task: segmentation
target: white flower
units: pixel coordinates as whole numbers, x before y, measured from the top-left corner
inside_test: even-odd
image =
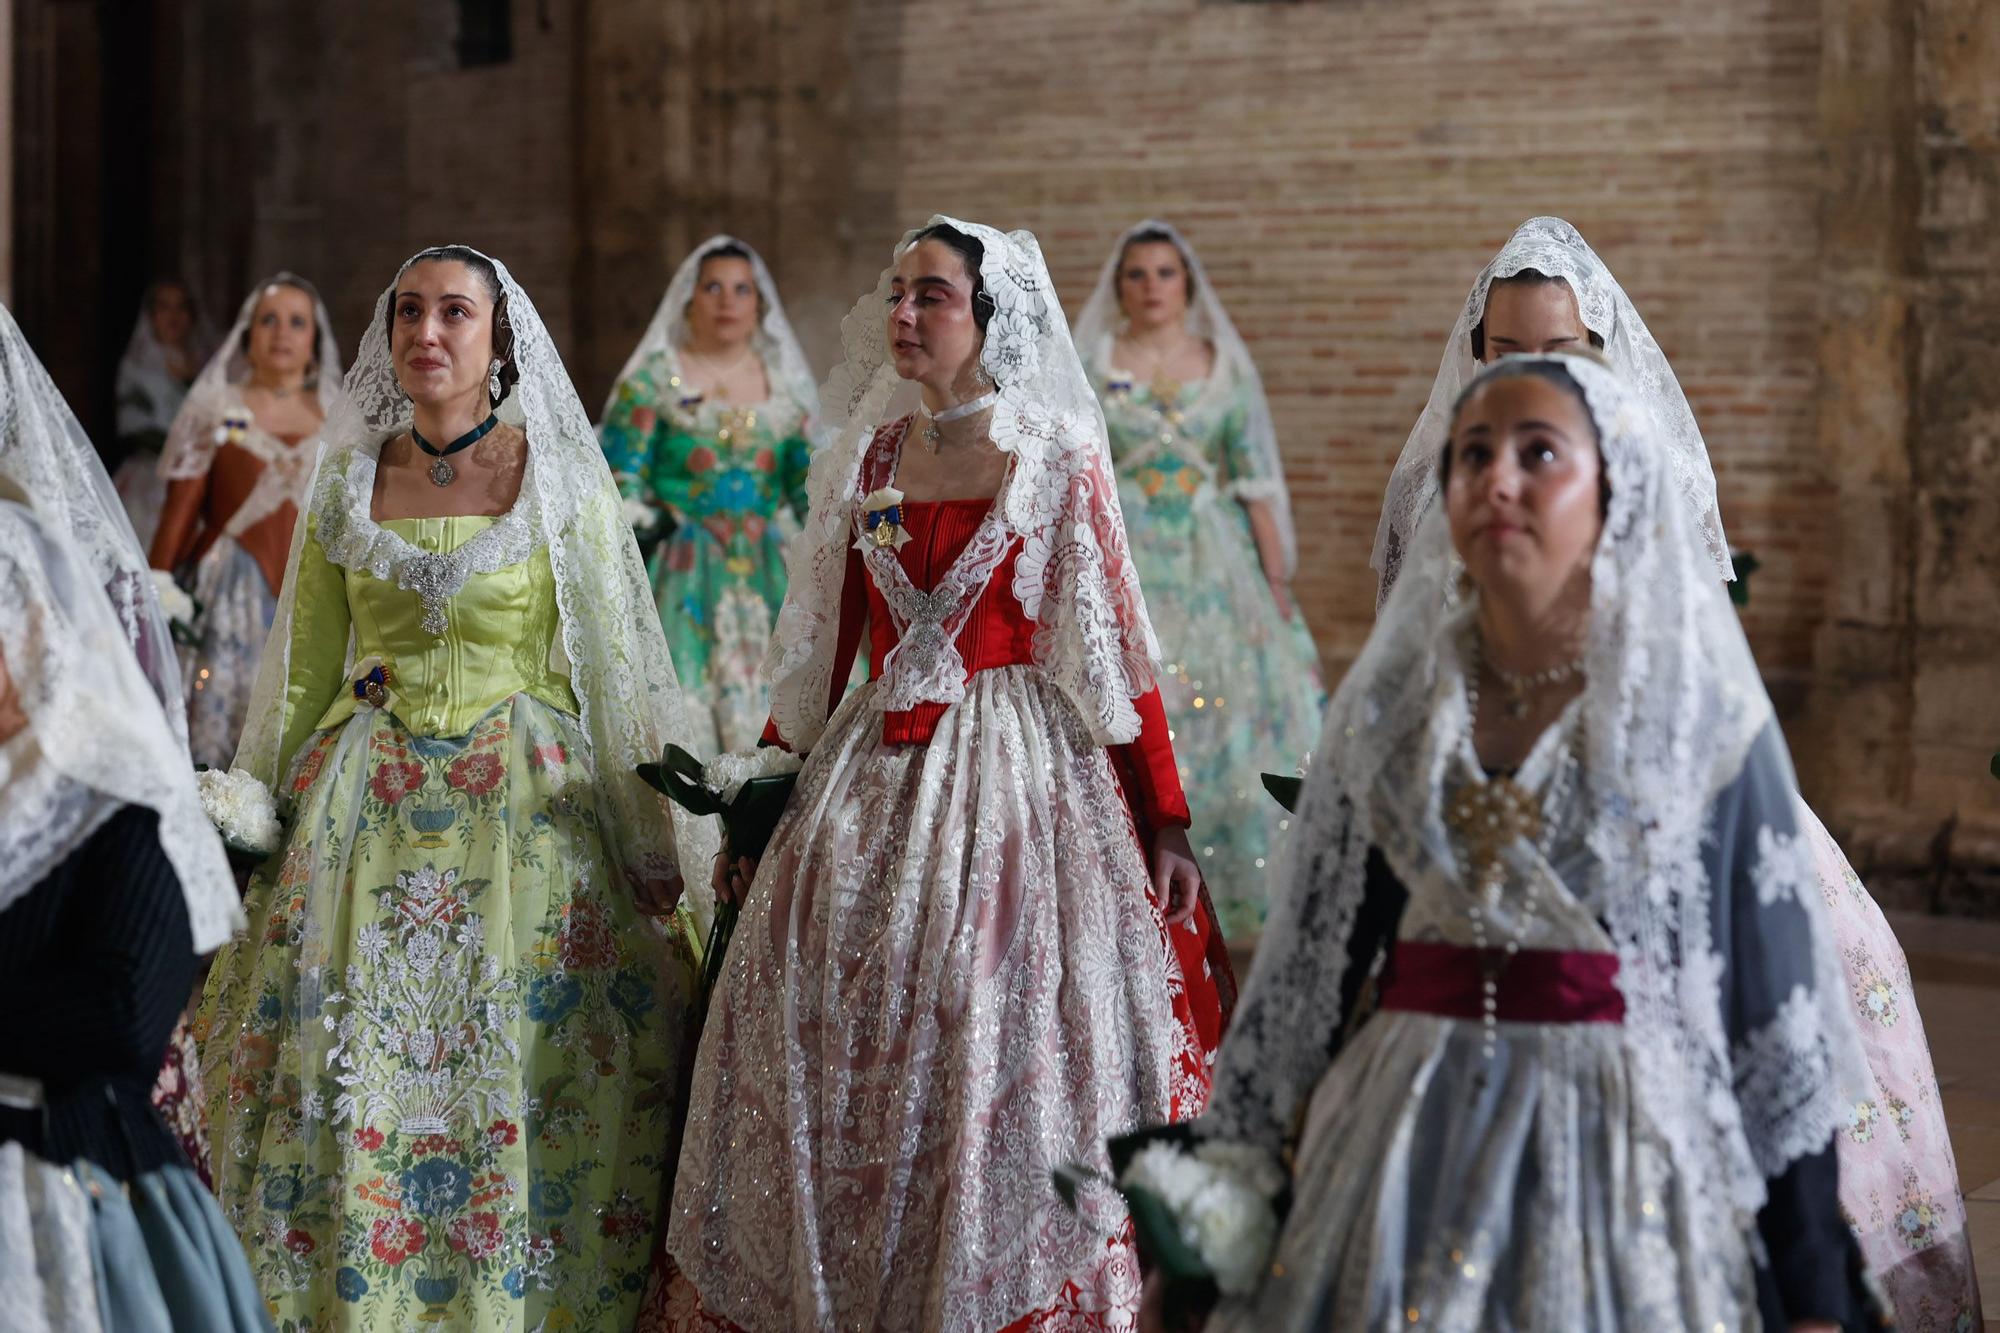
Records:
[[[1273,1203],[1286,1184],[1285,1170],[1266,1152],[1249,1144],[1209,1141],[1188,1152],[1172,1144],[1154,1143],[1136,1154],[1119,1183],[1125,1188],[1143,1188],[1160,1199],[1170,1212],[1184,1240],[1195,1248],[1225,1294],[1253,1294],[1262,1280],[1277,1238],[1278,1221]]]
[[[260,780],[238,768],[227,772],[211,769],[197,773],[198,787],[205,813],[230,847],[256,854],[267,855],[277,850],[281,839],[281,830],[271,793]]]
[[[777,746],[761,747],[745,752],[728,752],[717,756],[704,765],[702,779],[705,785],[718,790],[724,803],[733,802],[744,784],[751,779],[781,775],[800,771],[803,761],[798,755]]]
[[[172,575],[167,571],[155,569],[150,571],[163,612],[170,622],[192,625],[195,614],[195,606],[192,598],[173,579]]]
[[[1039,367],[1040,354],[1037,344],[1044,331],[1041,322],[1022,309],[1002,307],[993,315],[985,333],[985,351],[982,362],[997,383],[1004,385],[1022,385],[1033,379]]]
[[[623,500],[622,505],[623,516],[626,523],[636,529],[650,529],[658,519],[657,510],[651,505],[640,499],[628,497]]]

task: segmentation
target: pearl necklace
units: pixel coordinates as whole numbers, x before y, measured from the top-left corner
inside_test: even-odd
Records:
[[[1519,719],[1527,717],[1530,694],[1580,676],[1584,670],[1584,661],[1580,658],[1539,671],[1520,674],[1509,673],[1490,661],[1486,664],[1508,695],[1506,706],[1509,717]]]
[[[1575,769],[1575,735],[1566,736],[1540,802],[1510,777],[1476,778],[1459,789],[1448,802],[1444,818],[1456,837],[1461,871],[1474,893],[1467,915],[1482,974],[1482,1057],[1490,1064],[1497,1045],[1498,982],[1526,938],[1537,912],[1538,877],[1529,877],[1514,925],[1497,947],[1491,941],[1488,916],[1499,907],[1507,876],[1503,853],[1507,846],[1527,836],[1547,860],[1569,796]],[[1481,655],[1475,630],[1465,672],[1468,743],[1475,745],[1479,698],[1478,679]],[[1483,1088],[1486,1076],[1482,1069],[1477,1084]]]

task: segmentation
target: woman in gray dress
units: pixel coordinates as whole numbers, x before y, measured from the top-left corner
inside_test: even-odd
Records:
[[[1221,1054],[1212,1106],[1180,1143],[1163,1136],[1133,1156],[1123,1180],[1165,1197],[1215,1272],[1224,1296],[1210,1329],[1826,1329],[1866,1326],[1873,1304],[1857,1282],[1858,1252],[1838,1209],[1832,1133],[1864,1068],[1797,817],[1788,757],[1748,647],[1646,413],[1605,366],[1582,356],[1510,357],[1482,371],[1454,406],[1441,504],[1419,525],[1370,642],[1336,695],[1257,965]],[[1378,1011],[1354,1025],[1359,993],[1377,964]]]

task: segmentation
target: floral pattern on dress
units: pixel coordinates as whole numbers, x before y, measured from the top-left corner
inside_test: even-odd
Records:
[[[788,524],[806,514],[806,480],[810,457],[806,407],[781,396],[752,408],[707,403],[686,394],[670,357],[662,354],[620,384],[600,430],[604,451],[625,495],[662,506],[676,525],[648,563],[658,608],[698,733],[696,748],[706,754],[754,746],[767,716],[761,665],[786,586],[783,551]]]
[[[1808,842],[1874,1087],[1850,1109],[1848,1122],[1837,1135],[1840,1202],[1858,1237],[1865,1261],[1894,1308],[1899,1327],[1935,1331],[1978,1326],[1980,1305],[1958,1176],[1936,1080],[1906,960],[1890,926],[1834,840],[1802,800],[1797,805],[1801,834]]]
[[[584,738],[573,717],[519,694],[457,738],[415,737],[391,714],[367,709],[302,748],[284,790],[296,798],[290,846],[253,880],[248,905],[256,947],[237,944],[218,957],[203,1007],[220,1153],[220,1194],[281,1330],[369,1329],[434,1323],[485,1330],[629,1328],[648,1269],[668,1160],[695,951],[684,918],[676,916],[664,941],[637,919],[600,842]]]
[[[1254,453],[1242,447],[1245,391],[1212,392],[1207,384],[1186,385],[1173,404],[1158,404],[1147,386],[1106,379],[1096,366],[1092,375],[1103,402],[1131,553],[1165,660],[1159,686],[1193,820],[1188,836],[1216,905],[1226,939],[1253,939],[1265,920],[1267,875],[1292,821],[1261,788],[1260,771],[1292,774],[1318,740],[1324,701],[1317,650],[1301,614],[1281,617],[1264,575],[1248,517],[1236,494],[1261,482]]]

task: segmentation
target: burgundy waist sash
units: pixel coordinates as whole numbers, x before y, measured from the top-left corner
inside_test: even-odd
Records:
[[[1626,1003],[1615,982],[1620,962],[1615,953],[1522,949],[1510,957],[1502,951],[1426,941],[1402,940],[1394,944],[1380,990],[1379,1007],[1470,1020],[1483,1019],[1483,987],[1490,963],[1497,981],[1497,1021],[1545,1023],[1623,1023]]]

